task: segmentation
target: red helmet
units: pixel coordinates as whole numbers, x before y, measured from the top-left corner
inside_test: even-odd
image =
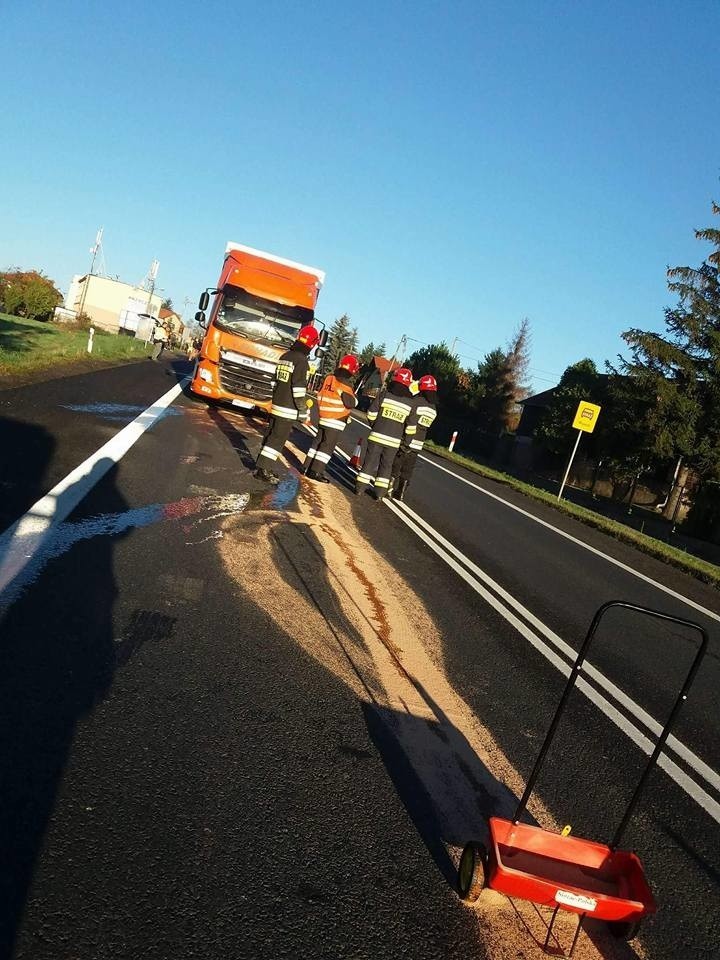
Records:
[[[319,331],[313,325],[306,325],[300,329],[296,339],[299,342],[304,344],[311,349],[312,349],[318,345],[320,337]]]
[[[398,382],[409,388],[413,381],[412,370],[402,367],[394,371],[392,378],[392,382]]]
[[[421,392],[428,391],[437,391],[437,382],[433,375],[423,375],[419,381],[419,389]]]
[[[359,362],[356,356],[349,354],[342,357],[338,363],[338,368],[346,370],[353,376],[357,375],[360,368]]]

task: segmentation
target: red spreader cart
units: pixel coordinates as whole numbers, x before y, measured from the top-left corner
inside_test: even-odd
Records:
[[[466,901],[476,901],[486,886],[512,897],[551,907],[553,911],[544,945],[547,949],[558,910],[578,913],[578,923],[569,953],[573,953],[584,918],[588,916],[606,921],[615,936],[630,940],[637,935],[642,918],[657,909],[640,860],[634,852],[619,849],[622,837],[696,675],[708,644],[707,633],[698,624],[630,603],[615,600],[602,606],[596,614],[580,649],[542,747],[512,821],[495,817],[488,819],[489,849],[483,843],[471,842],[464,847],[458,870],[459,895]],[[701,643],[681,690],[612,840],[606,844],[555,833],[520,822],[553,739],[562,714],[579,675],[589,646],[604,615],[613,608],[624,608],[660,621],[681,625],[700,633]]]

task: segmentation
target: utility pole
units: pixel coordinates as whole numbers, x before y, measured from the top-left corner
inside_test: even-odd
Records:
[[[155,283],[159,268],[159,261],[155,258],[152,262],[149,273],[150,289],[146,311],[148,314],[152,315],[151,302],[155,287]]]
[[[90,279],[93,275],[95,263],[98,251],[101,247],[104,227],[100,227],[97,233],[94,246],[90,250],[92,257],[90,269],[86,277],[81,296],[80,306],[77,312],[78,317],[82,316],[84,310]]]
[[[397,357],[404,356],[406,348],[407,341],[407,337],[404,333],[400,338],[400,339],[396,348],[390,360],[390,365],[389,370],[392,370],[392,367]]]

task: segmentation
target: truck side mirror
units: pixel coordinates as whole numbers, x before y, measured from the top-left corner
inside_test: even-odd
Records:
[[[205,327],[207,324],[207,319],[204,310],[200,310],[196,312],[194,319],[201,327]]]
[[[329,335],[329,331],[325,329],[321,331],[319,341],[319,348],[325,348],[327,344]]]
[[[198,306],[200,311],[205,311],[209,304],[209,300],[210,298],[207,290],[200,295]]]

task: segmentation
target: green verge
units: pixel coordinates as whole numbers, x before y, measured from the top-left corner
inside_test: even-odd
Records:
[[[143,343],[132,338],[95,331],[92,355],[87,353],[88,332],[81,330],[67,330],[61,325],[50,322],[40,322],[0,313],[0,376],[6,378],[49,368],[56,364],[76,361],[121,362],[147,357],[148,349]]]
[[[707,561],[692,556],[679,549],[585,508],[566,501],[558,501],[556,495],[519,480],[507,474],[484,465],[474,460],[447,450],[430,441],[426,441],[425,447],[436,456],[464,467],[486,478],[508,486],[586,524],[604,532],[688,573],[701,581],[720,587],[720,567]]]

